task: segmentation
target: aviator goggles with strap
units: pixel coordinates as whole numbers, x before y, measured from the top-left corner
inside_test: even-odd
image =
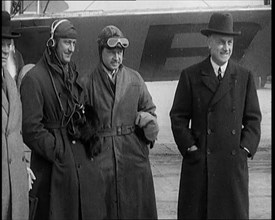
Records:
[[[122,44],[120,45],[124,48],[127,48],[129,46],[129,42],[127,38],[109,38],[107,41],[107,43],[108,47],[113,48],[117,46],[118,44]]]

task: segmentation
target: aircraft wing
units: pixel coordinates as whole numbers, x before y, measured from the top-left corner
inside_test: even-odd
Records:
[[[182,69],[187,67],[205,58],[208,54],[208,50],[206,46],[206,39],[200,32],[201,29],[206,27],[210,17],[214,11],[230,11],[234,18],[234,29],[241,31],[243,35],[235,38],[234,43],[233,59],[254,71],[255,77],[271,75],[271,7],[260,7],[256,8],[202,9],[184,10],[150,11],[111,13],[82,12],[48,16],[38,16],[30,18],[20,17],[13,19],[13,24],[17,31],[22,32],[22,37],[15,42],[18,49],[22,53],[26,63],[36,63],[41,56],[46,44],[47,39],[50,37],[50,25],[56,19],[69,18],[76,27],[79,34],[76,51],[73,57],[78,66],[81,74],[89,73],[99,61],[96,40],[98,34],[104,26],[111,24],[118,26],[130,40],[130,44],[125,53],[124,63],[128,66],[139,71],[146,81],[178,80]]]

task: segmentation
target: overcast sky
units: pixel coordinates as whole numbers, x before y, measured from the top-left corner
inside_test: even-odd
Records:
[[[206,9],[218,7],[223,7],[227,8],[231,6],[236,6],[247,7],[263,5],[265,0],[191,0],[187,0],[173,1],[169,0],[153,1],[146,0],[126,1],[65,1],[50,1],[48,5],[46,1],[37,1],[33,0],[29,1],[25,0],[24,1],[25,14],[30,13],[37,12],[37,6],[40,5],[41,13],[47,5],[47,13],[57,13],[79,11],[85,11],[112,12],[110,11],[117,12],[130,11],[132,12],[146,10],[144,11],[163,10],[174,10],[181,9],[179,10],[190,9]],[[2,6],[5,10],[9,9],[11,5],[11,1],[2,1]]]
[[[242,1],[234,0],[196,0],[190,1],[186,0],[176,1],[156,1],[140,0],[135,1],[64,1],[70,6],[66,11],[90,10],[102,10],[106,11],[117,10],[121,10],[144,9],[151,9],[184,8],[191,8],[202,7],[209,8],[207,7],[236,6],[252,6],[263,5],[264,0],[240,0]]]

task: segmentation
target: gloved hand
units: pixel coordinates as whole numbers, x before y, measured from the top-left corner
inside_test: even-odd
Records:
[[[145,137],[150,141],[154,142],[157,138],[157,134],[158,136],[159,129],[156,117],[147,112],[141,112],[143,111],[139,112],[138,113],[135,122],[136,125],[143,129]]]
[[[35,179],[36,181],[36,178],[34,174],[30,168],[28,166],[27,168],[28,180],[29,186],[29,190],[32,189],[32,185],[34,181]]]

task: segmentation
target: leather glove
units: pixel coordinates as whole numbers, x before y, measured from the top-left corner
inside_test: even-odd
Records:
[[[143,111],[139,112],[138,113],[135,122],[136,125],[143,129],[145,137],[150,141],[154,142],[157,138],[157,134],[158,136],[159,129],[156,117],[147,112],[141,112]]]

